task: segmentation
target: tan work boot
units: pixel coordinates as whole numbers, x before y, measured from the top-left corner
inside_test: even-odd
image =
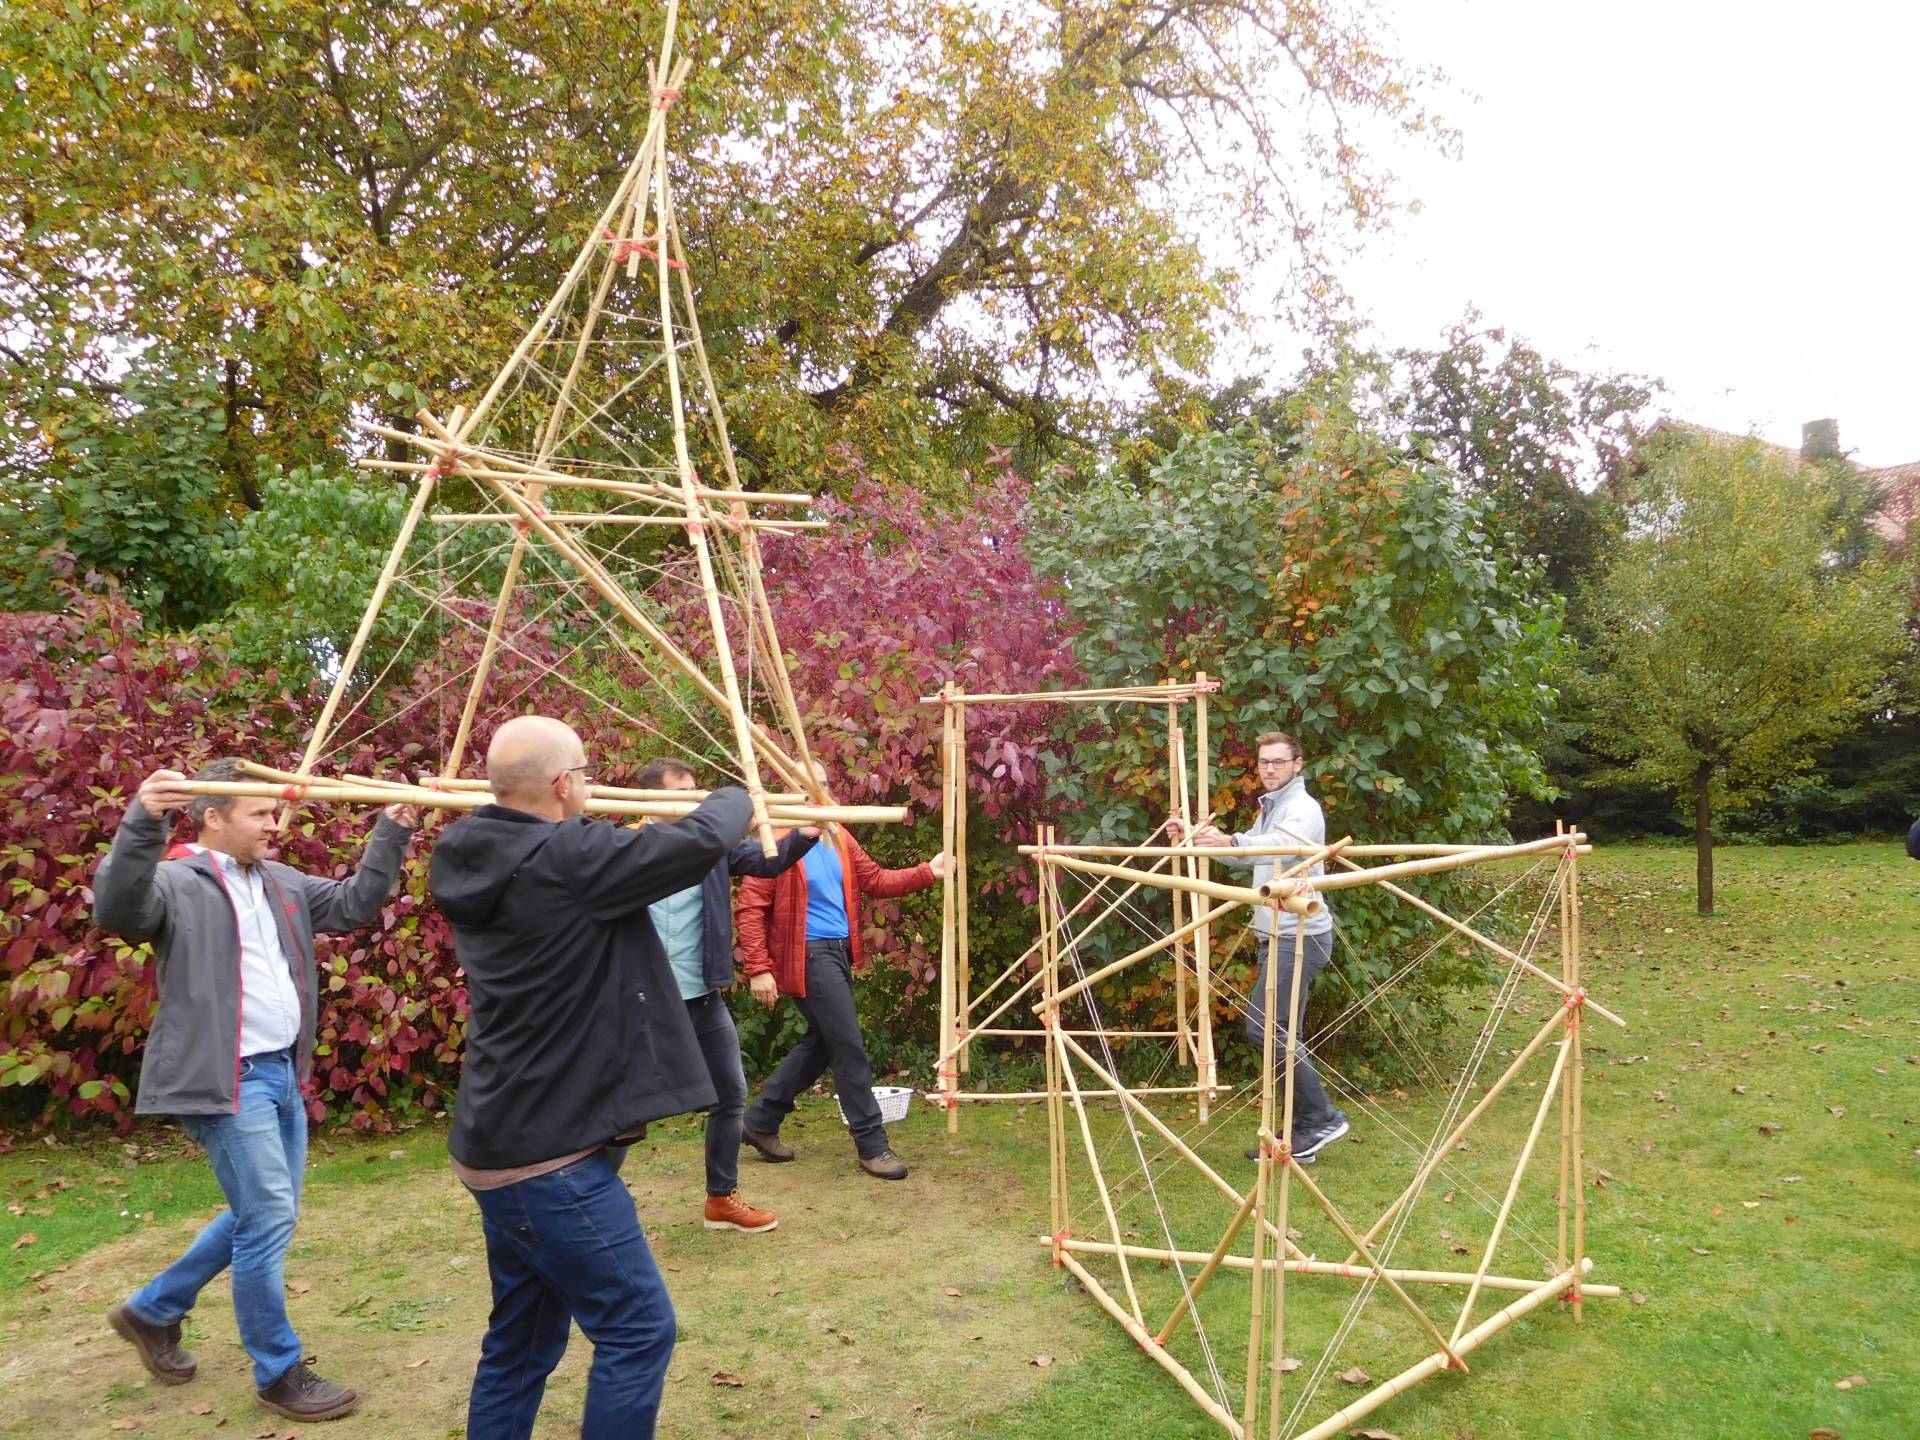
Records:
[[[107,1316],[111,1328],[135,1347],[143,1364],[149,1373],[164,1384],[176,1385],[190,1382],[196,1374],[197,1364],[192,1355],[180,1348],[181,1326],[177,1322],[168,1326],[153,1325],[139,1318],[124,1301],[110,1307]]]
[[[889,1149],[871,1157],[860,1157],[858,1163],[865,1172],[877,1178],[888,1180],[904,1180],[910,1172],[907,1165]]]
[[[795,1157],[795,1152],[774,1134],[765,1134],[748,1129],[743,1131],[743,1142],[757,1151],[765,1161],[775,1163],[791,1162]]]
[[[761,1233],[777,1227],[778,1219],[773,1212],[755,1207],[744,1201],[737,1188],[724,1196],[709,1195],[706,1201],[704,1221],[705,1227],[711,1230],[731,1229],[751,1233]]]

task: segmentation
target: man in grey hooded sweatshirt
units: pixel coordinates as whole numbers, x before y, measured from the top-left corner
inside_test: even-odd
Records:
[[[1275,995],[1289,997],[1293,983],[1296,932],[1304,936],[1300,1028],[1304,1035],[1295,1049],[1294,1077],[1295,1099],[1293,1156],[1297,1162],[1311,1163],[1325,1147],[1349,1132],[1345,1114],[1331,1103],[1308,1054],[1305,1040],[1307,999],[1313,983],[1331,956],[1333,915],[1324,902],[1315,914],[1303,917],[1267,906],[1255,907],[1254,923],[1262,967],[1248,1003],[1246,1029],[1249,1038],[1257,1047],[1263,1043],[1267,959],[1277,918]],[[1267,732],[1256,738],[1256,760],[1263,791],[1258,819],[1252,830],[1235,834],[1207,824],[1193,829],[1193,844],[1227,851],[1214,857],[1226,863],[1253,866],[1253,885],[1258,886],[1273,878],[1276,856],[1234,855],[1235,848],[1280,845],[1324,846],[1327,829],[1321,805],[1305,789],[1303,755],[1295,739],[1282,732]],[[1283,1026],[1275,1032],[1275,1055],[1283,1055],[1288,1040]],[[1324,865],[1316,862],[1307,873],[1314,878],[1324,873]],[[1169,824],[1177,841],[1184,828],[1177,819]]]

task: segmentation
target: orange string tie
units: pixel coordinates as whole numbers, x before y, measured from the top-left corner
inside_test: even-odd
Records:
[[[1565,1008],[1571,1012],[1577,1012],[1581,1010],[1586,1000],[1586,994],[1583,989],[1577,988],[1566,995],[1563,1003]]]
[[[746,504],[741,500],[730,503],[724,523],[736,534],[744,530],[748,523],[748,512]]]
[[[670,108],[671,104],[680,98],[680,91],[672,88],[662,88],[654,92],[654,103],[656,109],[663,110]]]
[[[283,787],[281,794],[282,799],[290,802],[303,798],[306,793],[307,788],[304,784],[300,785],[288,784]]]

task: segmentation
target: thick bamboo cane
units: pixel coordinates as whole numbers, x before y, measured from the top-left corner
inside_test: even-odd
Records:
[[[1063,990],[1058,1000],[1063,1001],[1074,996],[1142,960],[1170,947],[1180,938],[1197,932],[1200,927],[1240,906],[1242,902],[1230,900],[1220,903],[1180,929],[1169,933],[1095,971]]]
[[[968,1103],[1010,1102],[1032,1102],[1047,1098],[1046,1091],[987,1091],[979,1092],[961,1091],[954,1094],[957,1101]],[[1126,1093],[1144,1096],[1192,1096],[1200,1093],[1201,1087],[1196,1084],[1166,1087],[1130,1087]],[[1121,1098],[1120,1093],[1107,1089],[1083,1089],[1081,1093],[1083,1099],[1092,1100]],[[1104,1032],[1110,1041],[1141,1037],[1132,1032]],[[1030,1033],[1039,1038],[1051,1033],[1044,1028]],[[939,1091],[928,1091],[929,1098],[938,1098]],[[1078,1032],[1084,1035],[1096,1035],[1101,1032]],[[1172,1038],[1169,1031],[1165,1038]]]
[[[388,593],[396,577],[404,555],[435,488],[437,477],[430,473],[419,484],[401,527],[390,549],[371,596],[347,651],[341,661],[339,671],[297,767],[298,775],[310,774],[315,761],[330,735],[334,719],[349,687]]]
[[[1517,845],[1486,847],[1476,850],[1362,869],[1354,873],[1319,877],[1314,884],[1322,893],[1425,874],[1438,873],[1499,859],[1512,858],[1586,843],[1587,836],[1576,834],[1565,837],[1550,837]]]
[[[688,790],[656,790],[595,784],[587,787],[588,794],[597,798],[631,800],[662,800],[705,799],[714,792],[710,789],[697,788]],[[456,790],[489,790],[491,785],[483,778],[447,777],[435,781],[435,787]],[[808,795],[800,791],[769,792],[768,800],[772,804],[788,806],[813,803]],[[280,778],[270,775],[266,778]]]
[[[1293,937],[1293,963],[1286,1018],[1284,1105],[1280,1118],[1282,1129],[1276,1227],[1283,1234],[1287,1233],[1292,1176],[1299,1167],[1292,1159],[1296,1102],[1296,1066],[1304,964],[1305,931],[1296,925]],[[1285,1266],[1273,1267],[1274,1310],[1272,1342],[1268,1376],[1268,1418],[1269,1440],[1278,1440],[1284,1384],[1285,1304]],[[1262,1050],[1269,1061],[1273,1047],[1271,1035],[1278,977],[1270,969],[1275,955],[1280,912],[1276,906],[1270,914],[1269,972],[1266,978],[1264,1015],[1267,1038]]]
[[[1371,1269],[1325,1260],[1288,1258],[1283,1262],[1291,1275],[1364,1281],[1372,1275]],[[1384,1272],[1403,1284],[1468,1286],[1474,1278],[1472,1272],[1436,1271],[1387,1266]],[[1130,1244],[1124,1248],[1129,1258],[1166,1262],[1201,1263],[1209,1258],[1208,1252]],[[1537,1278],[1487,1275],[1481,1284],[1484,1291],[1530,1292],[1541,1283]],[[1106,1255],[1113,1252],[1109,1242],[1069,1239],[1062,1244],[1072,1251]],[[1622,1292],[1619,1286],[1584,1284],[1583,1294],[1601,1298],[1619,1298]],[[1250,1272],[1250,1257],[1229,1254],[1222,1261],[1223,1268]],[[1034,1236],[1035,1244],[1051,1245],[1051,1236]],[[1277,1262],[1269,1257],[1262,1264],[1269,1268]]]
[[[1222,1177],[1138,1097],[1139,1093],[1124,1086],[1083,1047],[1070,1037],[1063,1034],[1058,1039],[1090,1073],[1111,1088],[1113,1094],[1154,1130],[1172,1151],[1186,1161],[1224,1197],[1237,1206],[1246,1198],[1233,1185]],[[1277,1243],[1275,1247],[1296,1258],[1305,1258],[1300,1250],[1262,1215],[1260,1229]]]
[[[409,804],[427,809],[473,810],[496,801],[491,791],[402,785],[386,782],[371,784],[333,783],[311,778],[301,783],[189,781],[195,793],[299,801],[321,801],[350,805]],[[900,823],[911,817],[904,807],[793,804],[769,807],[772,816],[781,825]],[[676,800],[632,801],[589,797],[585,810],[594,814],[676,819],[691,813],[700,802],[684,798],[682,791]]]
[[[1571,1007],[1570,1025],[1572,1040],[1571,1070],[1572,1108],[1572,1185],[1574,1204],[1573,1262],[1583,1266],[1588,1263],[1585,1249],[1586,1205],[1582,1132],[1583,1110],[1583,1049],[1584,1011],[1593,1003],[1584,999]],[[1576,995],[1582,995],[1581,912],[1577,862],[1576,858],[1569,861],[1569,915],[1571,926],[1570,954]],[[1575,1324],[1582,1324],[1584,1287],[1577,1280],[1573,1292]]]
[[[1255,1180],[1256,1212],[1261,1218],[1252,1243],[1253,1274],[1250,1289],[1250,1314],[1242,1426],[1249,1433],[1253,1430],[1261,1394],[1260,1382],[1266,1278],[1261,1262],[1265,1237],[1269,1226],[1282,1236],[1286,1234],[1284,1223],[1274,1227],[1267,1206],[1274,1160],[1274,1028],[1272,1022],[1277,985],[1277,925],[1270,927],[1263,988],[1263,1026],[1258,1133],[1258,1160]]]
[[[1415,1177],[1366,1232],[1366,1243],[1374,1243],[1395,1214],[1420,1191],[1459,1141],[1494,1103],[1512,1081],[1564,1024],[1563,1016],[1557,1012],[1551,1016],[1470,1111],[1432,1152]],[[1350,1252],[1347,1263],[1358,1257]]]
[[[1196,1000],[1199,1034],[1199,1078],[1203,1086],[1214,1086],[1218,1078],[1213,1036],[1212,961],[1212,931],[1210,921],[1195,933]],[[1199,807],[1211,815],[1215,807],[1211,787],[1208,690],[1206,671],[1197,671],[1195,676],[1196,692],[1195,696],[1196,754]],[[1191,874],[1202,883],[1211,883],[1211,861],[1204,857],[1191,862]],[[1204,1088],[1198,1107],[1198,1119],[1203,1126],[1208,1121],[1210,1096]]]
[[[696,561],[711,629],[716,661],[726,699],[725,712],[731,725],[763,853],[769,859],[778,853],[767,806],[753,734],[743,702],[703,521],[697,519],[702,509],[695,489],[697,482],[688,445],[678,362],[675,350],[673,306],[670,302],[671,286],[670,252],[664,240],[657,248],[659,311],[672,415],[672,439],[690,522],[687,531]],[[673,210],[665,163],[665,127],[658,132],[659,153],[654,176],[657,207],[664,229]]]
[[[351,427],[367,434],[411,444],[442,461],[451,456],[458,460],[461,473],[475,478],[503,480],[518,484],[538,482],[555,489],[583,489],[649,501],[678,510],[685,500],[682,486],[627,479],[610,479],[561,471],[481,447],[458,445],[362,420],[354,420]],[[735,491],[695,485],[695,495],[702,501],[803,508],[815,503],[815,496],[799,492]],[[355,461],[356,468],[418,474],[432,471],[433,461],[394,461],[366,458]],[[672,473],[663,467],[660,474]]]
[[[1464,1372],[1468,1368],[1434,1322],[1403,1288],[1397,1279],[1375,1256],[1372,1251],[1302,1166],[1288,1165],[1288,1169],[1296,1174],[1299,1181],[1353,1247],[1364,1263],[1427,1331],[1437,1346]]]
[[[1187,1370],[1163,1348],[1153,1343],[1153,1337],[1142,1324],[1128,1315],[1092,1274],[1069,1253],[1062,1251],[1060,1260],[1102,1308],[1118,1321],[1150,1357],[1173,1377],[1208,1416],[1220,1424],[1234,1440],[1244,1440],[1243,1427],[1207,1393]]]
[[[1535,1147],[1557,1094],[1572,1047],[1571,1034],[1560,1047],[1550,1076],[1487,1241],[1474,1284],[1470,1287],[1452,1332],[1455,1342],[1464,1333],[1485,1272],[1490,1269],[1498,1243],[1502,1236]]]
[[[1312,1427],[1295,1435],[1291,1440],[1332,1440],[1387,1402],[1450,1364],[1447,1355],[1436,1352]],[[1548,1302],[1569,1283],[1577,1283],[1583,1270],[1578,1265],[1541,1283],[1519,1299],[1482,1322],[1455,1347],[1460,1355],[1469,1354],[1500,1330]]]
[[[1176,684],[1062,690],[1058,691],[1007,693],[989,692],[956,694],[956,701],[969,704],[999,704],[1057,702],[1106,703],[1116,701],[1134,701],[1158,705],[1172,699],[1194,698],[1196,687],[1190,684]],[[920,697],[920,703],[928,705],[940,703],[940,695]]]
[[[1211,882],[1204,885],[1181,874],[1164,874],[1102,864],[1054,854],[1048,863],[1056,867],[1140,883],[1156,888],[1205,895],[1217,900],[1231,900],[1242,904],[1259,905],[1292,897],[1308,888],[1302,881],[1270,881],[1277,894],[1268,894],[1264,889],[1220,884]],[[1319,906],[1310,892],[1300,898],[1314,907],[1305,913],[1313,913]]]
[[[1125,1243],[1103,1174],[1097,1147],[1092,1137],[1090,1123],[1071,1063],[1063,1053],[1060,1057],[1060,1072],[1073,1105],[1088,1164],[1113,1241],[1116,1247]],[[1129,1264],[1124,1256],[1117,1256],[1123,1284],[1129,1307],[1136,1322],[1144,1325],[1144,1319],[1133,1281]],[[1065,1038],[1056,1027],[1054,1035],[1055,1046],[1063,1045]]]
[[[1196,857],[1203,860],[1230,852],[1236,858],[1297,857],[1313,853],[1318,847],[1310,843],[1273,843],[1227,847],[1203,847],[1184,843],[1167,845],[1065,844],[1054,847],[1055,854],[1088,858]],[[1410,857],[1415,858],[1470,855],[1477,857],[1476,863],[1491,863],[1497,860],[1535,858],[1534,850],[1511,855],[1505,846],[1496,852],[1486,845],[1456,845],[1435,843],[1363,844],[1350,844],[1343,854],[1368,858]],[[1592,854],[1592,845],[1568,847],[1581,854]],[[1363,875],[1372,873],[1362,866],[1353,865],[1348,868]]]
[[[955,910],[957,891],[955,870],[950,863],[942,881],[939,1035],[943,1052],[955,1054],[938,1065],[937,1082],[943,1098],[949,1134],[958,1132],[958,1106],[952,1097],[957,1090],[958,1044],[956,1013]],[[942,853],[953,854],[955,825],[955,778],[954,707],[948,703],[942,707],[940,755],[942,782]]]
[[[1184,1290],[1170,1316],[1155,1337],[1156,1343],[1162,1346],[1166,1345],[1188,1311],[1196,1305],[1199,1298],[1219,1270],[1245,1222],[1252,1214],[1258,1192],[1250,1192],[1238,1208],[1213,1251],[1208,1255],[1201,1271]]]
[[[1569,1265],[1568,1249],[1570,1198],[1571,1129],[1573,1085],[1565,1085],[1561,1091],[1561,1114],[1560,1159],[1557,1196],[1558,1267],[1564,1271]],[[1569,993],[1573,987],[1570,953],[1571,940],[1566,887],[1563,874],[1559,902],[1561,979]],[[1561,869],[1571,865],[1572,856],[1562,856]],[[1556,820],[1556,833],[1563,828],[1563,822]]]
[[[956,773],[955,843],[950,851],[950,871],[956,878],[956,923],[957,1039],[971,1034],[970,969],[970,888],[968,880],[968,812],[969,808],[966,707],[962,703],[955,706]],[[970,1045],[961,1043],[956,1065],[961,1076],[969,1072]]]
[[[569,526],[607,525],[614,526],[681,528],[687,523],[681,513],[644,515],[599,511],[563,512],[551,511],[548,517],[558,524]],[[748,518],[728,521],[729,526],[757,532],[791,532],[824,530],[830,527],[825,520],[772,520]],[[517,518],[505,512],[452,512],[440,511],[427,517],[431,523],[452,525],[489,524],[519,525]]]
[[[1058,1053],[1050,1041],[1044,1047],[1050,1171],[1050,1212],[1055,1263],[1060,1263],[1060,1245],[1066,1237],[1065,1196],[1063,1173],[1064,1118],[1061,1109],[1061,1090]],[[1036,887],[1041,955],[1039,974],[1050,1022],[1057,1021],[1058,1011],[1053,999],[1058,986],[1052,947],[1055,923],[1051,905],[1052,889],[1047,883],[1045,864],[1035,864],[1039,882]],[[1048,837],[1047,826],[1038,828],[1037,838],[1043,847]]]
[[[1183,834],[1190,833],[1186,828],[1189,820],[1183,800],[1183,764],[1180,754],[1183,732],[1180,725],[1178,704],[1170,701],[1167,705],[1167,748],[1168,814],[1181,820]],[[1176,1028],[1181,1032],[1175,1048],[1178,1065],[1185,1066],[1190,1060],[1186,1029],[1186,983],[1185,942],[1177,940],[1172,947]],[[1186,931],[1185,893],[1176,890],[1170,893],[1174,933],[1178,935]],[[1182,862],[1182,868],[1191,876],[1191,868]]]

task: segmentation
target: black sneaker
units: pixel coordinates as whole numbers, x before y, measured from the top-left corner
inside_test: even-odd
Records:
[[[1295,1159],[1301,1163],[1308,1163],[1328,1145],[1349,1133],[1350,1125],[1344,1113],[1336,1111],[1334,1121],[1327,1127],[1303,1138],[1295,1150]]]
[[[259,1404],[288,1418],[308,1422],[326,1421],[344,1416],[357,1407],[359,1396],[349,1388],[320,1378],[303,1359],[271,1385],[256,1392]]]
[[[1247,1147],[1243,1153],[1247,1160],[1256,1162],[1260,1160],[1262,1152],[1258,1146]],[[1297,1153],[1294,1156],[1295,1163],[1304,1164],[1311,1164],[1315,1162],[1312,1154],[1302,1155]]]

